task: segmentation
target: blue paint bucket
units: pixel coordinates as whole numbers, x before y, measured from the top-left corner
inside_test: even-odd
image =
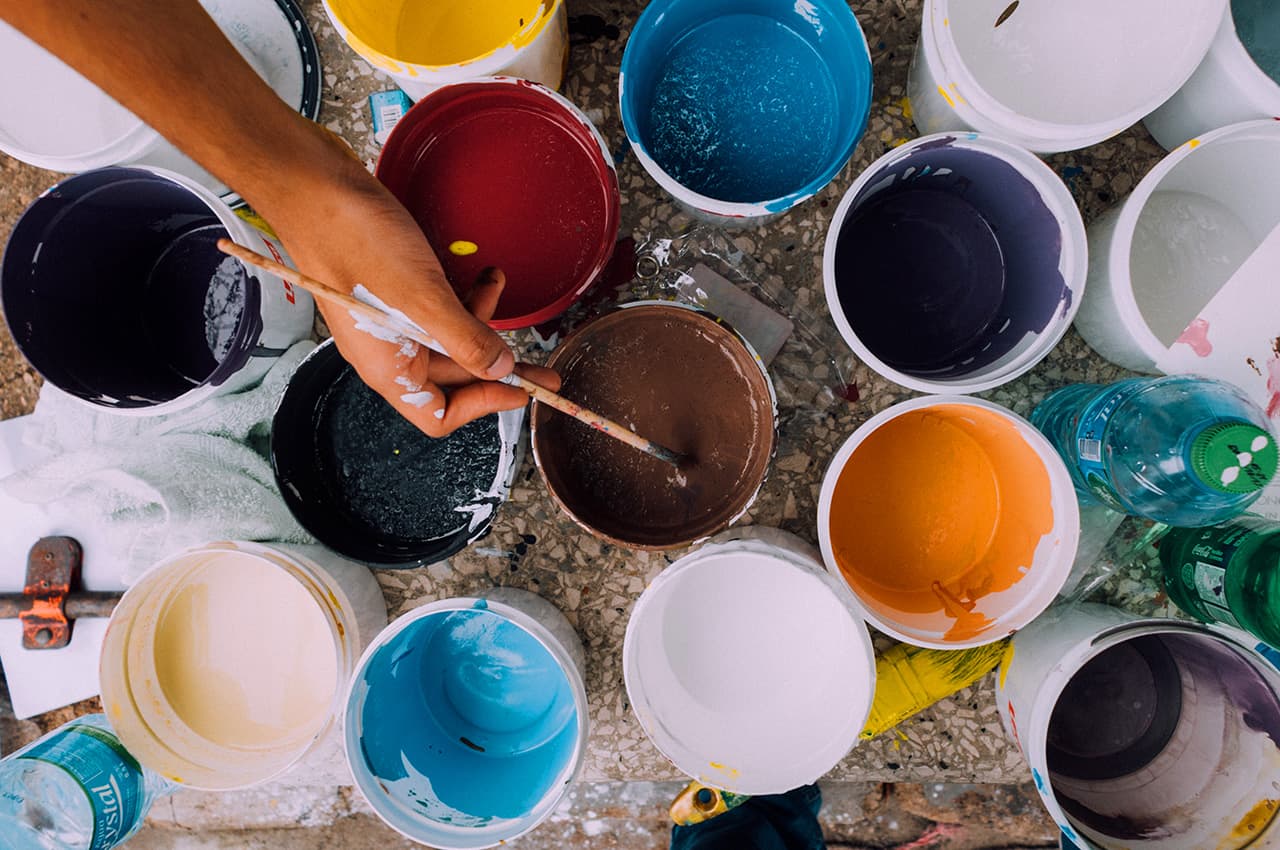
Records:
[[[872,73],[868,48],[859,24],[844,0],[656,0],[647,6],[630,34],[624,53],[619,81],[622,121],[636,156],[656,182],[694,214],[727,224],[749,224],[786,211],[824,188],[847,163],[866,128],[872,93]]]
[[[390,826],[413,840],[449,850],[490,847],[527,833],[549,815],[572,781],[583,761],[588,731],[583,649],[570,624],[551,603],[527,591],[498,587],[475,598],[448,599],[422,606],[398,618],[368,647],[354,674],[345,712],[345,749],[357,785],[376,813]]]

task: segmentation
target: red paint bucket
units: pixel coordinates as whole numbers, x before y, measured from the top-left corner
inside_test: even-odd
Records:
[[[443,87],[418,102],[394,128],[377,163],[376,175],[411,212],[441,260],[448,280],[463,295],[486,266],[502,268],[508,282],[490,325],[499,331],[528,327],[559,316],[586,290],[607,265],[617,237],[620,214],[619,191],[613,161],[603,137],[571,102],[547,88],[521,80],[495,78]]]

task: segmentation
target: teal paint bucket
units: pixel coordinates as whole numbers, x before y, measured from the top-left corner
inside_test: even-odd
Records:
[[[583,674],[585,662],[581,643],[568,621],[551,603],[529,592],[499,587],[475,597],[439,600],[402,615],[376,638],[362,658],[353,677],[345,712],[345,752],[358,788],[382,820],[408,838],[446,850],[492,847],[526,833],[548,816],[572,782],[584,759],[589,722]]]

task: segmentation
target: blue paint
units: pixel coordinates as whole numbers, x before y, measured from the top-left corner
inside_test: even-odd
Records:
[[[1265,643],[1258,642],[1255,647],[1255,651],[1260,655],[1274,668],[1280,671],[1280,651]]]
[[[662,170],[691,191],[720,201],[766,205],[772,211],[782,211],[827,184],[849,159],[866,126],[871,96],[871,67],[864,38],[848,6],[835,0],[656,0],[645,9],[628,42],[622,65],[622,115],[629,139],[652,158]]]
[[[1245,49],[1258,67],[1274,81],[1280,85],[1280,5],[1273,0],[1232,0],[1231,9],[1237,33]]]
[[[364,765],[401,811],[423,821],[466,827],[487,827],[526,816],[564,782],[577,745],[577,711],[567,675],[547,649],[528,632],[479,603],[470,610],[436,613],[412,622],[371,656],[353,695]]]
[[[1042,776],[1036,769],[1032,768],[1032,774],[1035,786],[1040,793],[1045,793],[1045,784]]]

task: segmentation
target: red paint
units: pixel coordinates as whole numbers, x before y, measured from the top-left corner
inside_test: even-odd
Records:
[[[1214,347],[1208,338],[1209,326],[1208,321],[1202,318],[1195,318],[1184,330],[1175,342],[1189,345],[1197,356],[1202,358],[1210,355]]]
[[[467,83],[443,87],[416,104],[395,127],[380,156],[375,174],[413,214],[440,259],[451,284],[463,296],[484,268],[494,266],[504,271],[508,283],[490,325],[498,329],[522,328],[544,322],[560,314],[586,290],[606,266],[617,236],[620,214],[616,175],[584,119],[540,87],[515,80],[498,83]],[[465,257],[449,253],[449,244],[459,240],[475,243],[479,251]]]
[[[260,236],[261,240],[277,263],[285,264],[283,258],[273,244],[264,237]],[[296,304],[296,296],[292,285],[289,281],[281,279],[285,292],[287,301],[291,304]]]

